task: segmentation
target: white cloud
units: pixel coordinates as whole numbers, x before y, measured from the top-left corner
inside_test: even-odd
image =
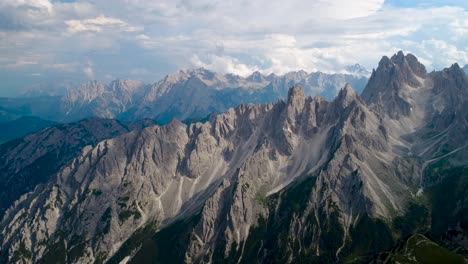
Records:
[[[53,5],[50,1],[46,0],[0,0],[0,18],[2,23],[0,23],[0,27],[9,30],[15,30],[19,29],[28,28],[38,27],[49,24],[50,20],[54,14]]]
[[[92,68],[88,66],[89,67],[85,67],[83,70],[83,72],[87,78],[92,80],[95,79],[94,76],[94,72]]]
[[[261,0],[251,1],[174,0],[144,1],[112,0],[78,1],[71,3],[43,0],[0,0],[0,21],[6,23],[0,23],[0,67],[20,71],[24,68],[44,75],[53,71],[62,76],[71,76],[82,71],[87,78],[106,78],[106,74],[120,78],[130,75],[154,81],[160,76],[178,68],[193,67],[203,67],[222,72],[231,72],[246,76],[256,69],[266,74],[271,72],[280,73],[302,69],[309,71],[319,70],[328,72],[341,71],[345,65],[359,63],[369,68],[375,67],[382,55],[391,55],[400,49],[414,53],[430,68],[434,67],[438,69],[448,66],[454,61],[464,64],[468,62],[467,54],[468,32],[468,14],[462,6],[449,6],[437,7],[429,5],[406,8],[386,5],[383,0],[339,0],[317,1],[293,0],[286,2]]]
[[[325,17],[339,19],[347,19],[359,17],[364,17],[372,14],[376,12],[381,8],[384,3],[384,0],[360,0],[356,1],[340,0],[334,0],[330,1],[310,1],[311,3],[316,5],[312,7],[317,9],[322,17]]]
[[[191,63],[193,67],[200,67],[204,68],[221,73],[225,74],[226,73],[231,73],[236,74],[241,76],[245,76],[249,75],[253,72],[259,70],[259,68],[255,66],[250,66],[242,63],[237,59],[232,57],[226,56],[208,55],[204,60],[200,59],[197,55],[193,55],[191,59]]]
[[[93,32],[100,32],[106,29],[115,29],[128,32],[141,31],[143,27],[136,27],[128,25],[127,23],[119,19],[104,16],[101,15],[95,18],[80,20],[66,20],[65,23],[68,27],[68,31],[72,33],[84,32],[88,31]]]
[[[468,18],[466,17],[462,17],[460,18],[456,18],[451,22],[449,26],[452,32],[454,32],[454,34],[452,38],[456,40],[460,39],[464,37],[466,39],[468,35]]]
[[[450,44],[444,40],[436,39],[430,39],[428,40],[423,40],[420,42],[416,42],[410,41],[404,42],[404,48],[416,54],[429,70],[442,67],[449,67],[452,63],[458,62],[462,66],[468,62],[468,46],[460,49],[455,46]]]

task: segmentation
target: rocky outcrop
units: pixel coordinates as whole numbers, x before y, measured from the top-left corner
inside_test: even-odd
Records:
[[[414,55],[410,54],[404,55],[401,51],[389,58],[385,56],[380,61],[377,69],[373,71],[368,83],[362,94],[362,98],[368,104],[372,106],[377,110],[386,114],[393,118],[397,118],[409,115],[411,110],[411,103],[407,95],[414,89],[424,85],[423,80],[426,75],[425,67],[420,63]]]
[[[128,132],[134,130],[138,130],[155,123],[150,120],[144,120],[139,122],[129,123],[121,123],[115,120],[93,118],[74,123],[58,125],[10,142],[0,146],[0,218],[2,217],[7,208],[11,206],[15,200],[19,199],[21,195],[34,190],[37,185],[42,183],[46,183],[53,174],[57,173],[59,169],[80,153],[83,147],[90,145],[92,146],[105,139],[114,137]]]

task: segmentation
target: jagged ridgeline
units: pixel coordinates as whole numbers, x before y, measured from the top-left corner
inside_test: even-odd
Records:
[[[146,118],[157,120],[161,124],[166,124],[173,118],[184,120],[200,119],[214,112],[218,113],[225,112],[228,108],[237,106],[241,103],[266,103],[275,101],[279,98],[285,98],[290,87],[296,83],[300,83],[308,95],[320,95],[330,99],[334,98],[339,90],[347,83],[352,84],[355,89],[362,91],[367,81],[367,72],[358,65],[354,65],[346,74],[339,73],[331,74],[319,72],[308,73],[304,71],[292,72],[280,76],[273,74],[265,76],[257,72],[246,78],[231,74],[224,75],[204,69],[200,69],[180,71],[166,76],[156,83],[148,84],[133,80],[116,80],[106,84],[96,81],[88,82],[80,86],[62,85],[47,87],[36,87],[17,98],[0,98],[0,122],[24,116],[37,116],[44,119],[62,122],[72,122],[91,117],[110,118],[129,121],[134,121]]]
[[[360,97],[349,84],[341,89],[334,101],[330,102],[320,97],[308,97],[299,85],[289,89],[287,99],[263,105],[241,105],[222,114],[213,116],[205,123],[184,124],[175,120],[164,126],[152,126],[119,135],[84,148],[45,182],[16,202],[5,214],[1,223],[1,261],[33,263],[330,263],[465,263],[467,255],[468,209],[468,78],[457,64],[438,72],[428,73],[415,56],[400,52],[390,58],[383,57]]]

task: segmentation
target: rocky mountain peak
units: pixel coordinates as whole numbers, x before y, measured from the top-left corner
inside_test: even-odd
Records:
[[[455,63],[451,65],[448,69],[448,71],[454,74],[459,75],[463,75],[464,73],[463,69],[460,67],[458,63]]]
[[[286,114],[290,124],[295,124],[296,120],[302,113],[303,112],[306,101],[306,96],[303,87],[297,84],[296,84],[288,90],[287,105]]]
[[[66,99],[71,102],[78,101],[82,101],[87,102],[91,101],[99,96],[105,92],[106,88],[106,86],[98,81],[94,80],[95,81],[90,81],[85,83],[78,88],[76,88],[68,89],[67,93],[67,97]]]
[[[369,76],[370,74],[370,72],[363,66],[357,63],[353,65],[346,66],[345,69],[349,74],[352,74],[360,76]]]
[[[449,80],[453,80],[456,87],[461,87],[461,89],[465,88],[465,91],[468,91],[466,85],[468,78],[467,76],[461,67],[456,63],[454,63],[448,69],[444,69],[442,72],[447,75],[447,76]]]
[[[114,90],[127,90],[132,91],[141,86],[145,84],[142,81],[125,79],[115,79],[117,80],[113,80],[108,86]]]
[[[104,88],[105,86],[104,84],[96,80],[92,80],[94,81],[89,81],[84,83],[80,88],[82,90],[100,90]]]
[[[217,74],[204,68],[198,68],[193,70],[190,72],[192,76],[193,75],[200,77],[201,79],[210,80],[215,79]]]
[[[284,75],[286,78],[287,79],[292,80],[296,80],[296,81],[307,78],[308,74],[307,72],[303,70],[298,70],[300,71],[296,71],[290,72]]]
[[[256,72],[253,72],[250,76],[246,78],[247,81],[254,82],[264,82],[266,80],[265,76],[264,76],[258,71],[254,71]]]
[[[288,95],[287,99],[288,105],[294,105],[297,103],[302,103],[305,101],[306,97],[304,90],[304,89],[301,85],[297,84],[296,84],[288,90]]]
[[[391,59],[390,61],[390,58],[386,56],[383,56],[379,62],[378,64],[378,68],[377,69],[387,68],[393,66],[393,63]]]
[[[417,88],[423,86],[423,80],[427,75],[425,67],[418,60],[414,55],[410,54],[404,55],[401,50],[390,58],[383,56],[376,70],[374,70],[362,94],[362,98],[367,104],[372,105],[380,111],[386,112],[390,116],[396,118],[410,113],[411,106],[406,95],[410,94],[409,87]]]
[[[179,81],[188,79],[190,77],[190,73],[188,71],[182,70],[180,70],[176,72],[171,74],[166,75],[160,82],[161,83],[174,83]],[[153,86],[156,85],[155,83]]]
[[[354,90],[350,84],[348,83],[346,83],[344,87],[339,91],[337,98],[356,98],[357,96],[356,92]]]
[[[417,57],[410,53],[408,53],[405,57],[405,59],[408,64],[413,72],[414,73],[419,76],[422,77],[424,77],[427,73],[425,66],[421,63],[419,61],[417,58]]]
[[[265,78],[269,81],[271,81],[278,77],[275,73],[271,73]]]
[[[336,104],[337,104],[344,108],[351,104],[353,101],[357,100],[358,96],[350,84],[347,83],[339,92],[335,100]]]
[[[416,57],[413,54],[409,53],[406,55],[400,50],[398,53],[393,55],[390,60],[393,64],[399,67],[399,71],[406,77],[412,77],[408,75],[414,74],[420,77],[424,77],[427,73],[424,65],[420,63]]]
[[[405,57],[404,53],[401,50],[396,53],[398,54],[394,54],[391,58],[391,61],[396,64],[401,65],[404,63]]]
[[[461,67],[457,63],[453,63],[450,67],[438,72],[431,73],[431,75],[434,85],[435,90],[438,92],[449,93],[449,92],[453,93],[453,97],[458,97],[460,99],[468,93],[467,85],[468,81],[468,78]]]
[[[344,87],[339,91],[342,92],[347,93],[345,94],[351,93],[355,94],[355,92],[351,85],[348,83],[346,83]]]

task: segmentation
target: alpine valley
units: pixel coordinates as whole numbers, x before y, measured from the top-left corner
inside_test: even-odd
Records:
[[[357,92],[350,85],[359,85],[361,79],[346,80],[333,101],[313,94],[309,80],[313,74],[296,71],[297,78],[266,76],[257,73],[247,78],[214,74],[205,70],[183,71],[167,77],[156,85],[147,86],[131,81],[118,81],[106,86],[96,83],[61,96],[61,106],[71,121],[81,118],[83,113],[98,117],[119,118],[128,122],[96,118],[53,127],[0,145],[1,220],[0,225],[0,263],[466,263],[468,256],[468,77],[458,63],[440,71],[428,72],[415,56],[401,51],[391,57],[383,56],[361,93]],[[184,120],[204,115],[214,111],[225,111],[220,114],[212,114],[203,122],[181,122],[171,117]],[[171,121],[162,126],[144,118]],[[46,119],[64,121],[63,117],[39,116]],[[228,104],[218,98],[251,98],[231,100]],[[233,95],[232,91],[246,93],[246,96]],[[93,88],[103,92],[88,94]],[[90,104],[72,103],[79,99]],[[245,87],[234,90],[225,87]]]

